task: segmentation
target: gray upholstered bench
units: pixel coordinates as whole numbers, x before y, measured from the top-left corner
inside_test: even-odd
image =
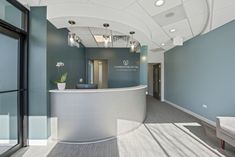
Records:
[[[221,139],[221,148],[224,149],[225,147],[225,142],[226,142],[235,147],[235,117],[217,117],[216,122],[216,134],[219,139]]]

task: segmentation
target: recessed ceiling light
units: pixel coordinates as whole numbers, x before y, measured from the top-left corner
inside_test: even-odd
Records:
[[[71,25],[75,25],[77,23],[75,21],[71,20],[70,20],[67,22]]]
[[[104,37],[102,36],[104,35],[94,35],[94,37],[97,43],[104,43],[105,41]],[[108,42],[112,42],[111,36],[108,37]]]
[[[165,46],[165,43],[162,43],[161,46]]]
[[[159,7],[163,5],[164,5],[165,1],[163,0],[157,0],[155,3],[156,6]]]
[[[177,31],[175,30],[177,29],[173,28],[168,31],[172,33],[175,32]]]

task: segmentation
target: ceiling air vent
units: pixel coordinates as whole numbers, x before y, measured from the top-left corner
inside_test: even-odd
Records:
[[[174,12],[169,12],[171,13],[168,13],[164,16],[167,18],[173,17],[175,15]]]
[[[178,5],[180,6],[175,7],[161,13],[154,16],[153,17],[154,20],[161,26],[165,26],[176,23],[177,22],[178,22],[187,18],[183,5]]]
[[[113,42],[128,42],[130,37],[126,35],[113,35]]]

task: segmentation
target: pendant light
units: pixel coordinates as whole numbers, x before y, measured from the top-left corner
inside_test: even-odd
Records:
[[[75,38],[76,34],[71,32],[68,32],[68,45],[70,46],[74,46],[75,40]],[[71,27],[76,24],[76,22],[72,20],[69,20],[68,23],[70,24],[70,28]]]
[[[131,37],[130,46],[131,44],[130,48],[130,52],[135,52],[135,42],[133,36],[135,33],[136,32],[132,31],[130,33]]]
[[[69,32],[68,35],[68,45],[73,47],[75,42],[75,35],[76,37],[75,33]]]
[[[70,31],[69,33],[68,31],[68,45],[72,47],[75,46],[79,48],[80,47],[81,39],[74,33]],[[71,26],[69,27],[71,27],[76,24],[76,22],[72,20],[69,20],[68,22]]]
[[[110,35],[109,37],[108,30],[109,24],[106,23],[102,25],[105,27],[105,32],[106,32],[104,36],[103,34],[104,42],[104,47],[107,48],[108,46]]]

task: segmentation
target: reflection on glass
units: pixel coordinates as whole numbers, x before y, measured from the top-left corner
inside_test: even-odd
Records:
[[[0,83],[0,91],[16,90],[18,88],[17,85],[17,79],[18,71],[17,67],[18,57],[18,40],[5,35],[0,33],[0,72],[1,76]]]
[[[13,92],[8,92],[14,90],[18,90],[18,56],[19,40],[1,33],[0,34],[0,72],[1,76],[0,83],[0,156],[5,152],[14,146],[18,144],[18,116],[19,118],[18,111],[18,93],[17,91]]]
[[[17,104],[17,92],[11,92],[9,93],[1,93],[0,96],[0,155],[17,144],[18,144],[18,125],[17,121],[18,117],[17,112],[18,109]]]
[[[23,17],[24,17],[22,12],[14,6],[5,0],[0,0],[0,19],[1,19],[21,29],[24,29],[24,23],[21,21],[23,21]]]

